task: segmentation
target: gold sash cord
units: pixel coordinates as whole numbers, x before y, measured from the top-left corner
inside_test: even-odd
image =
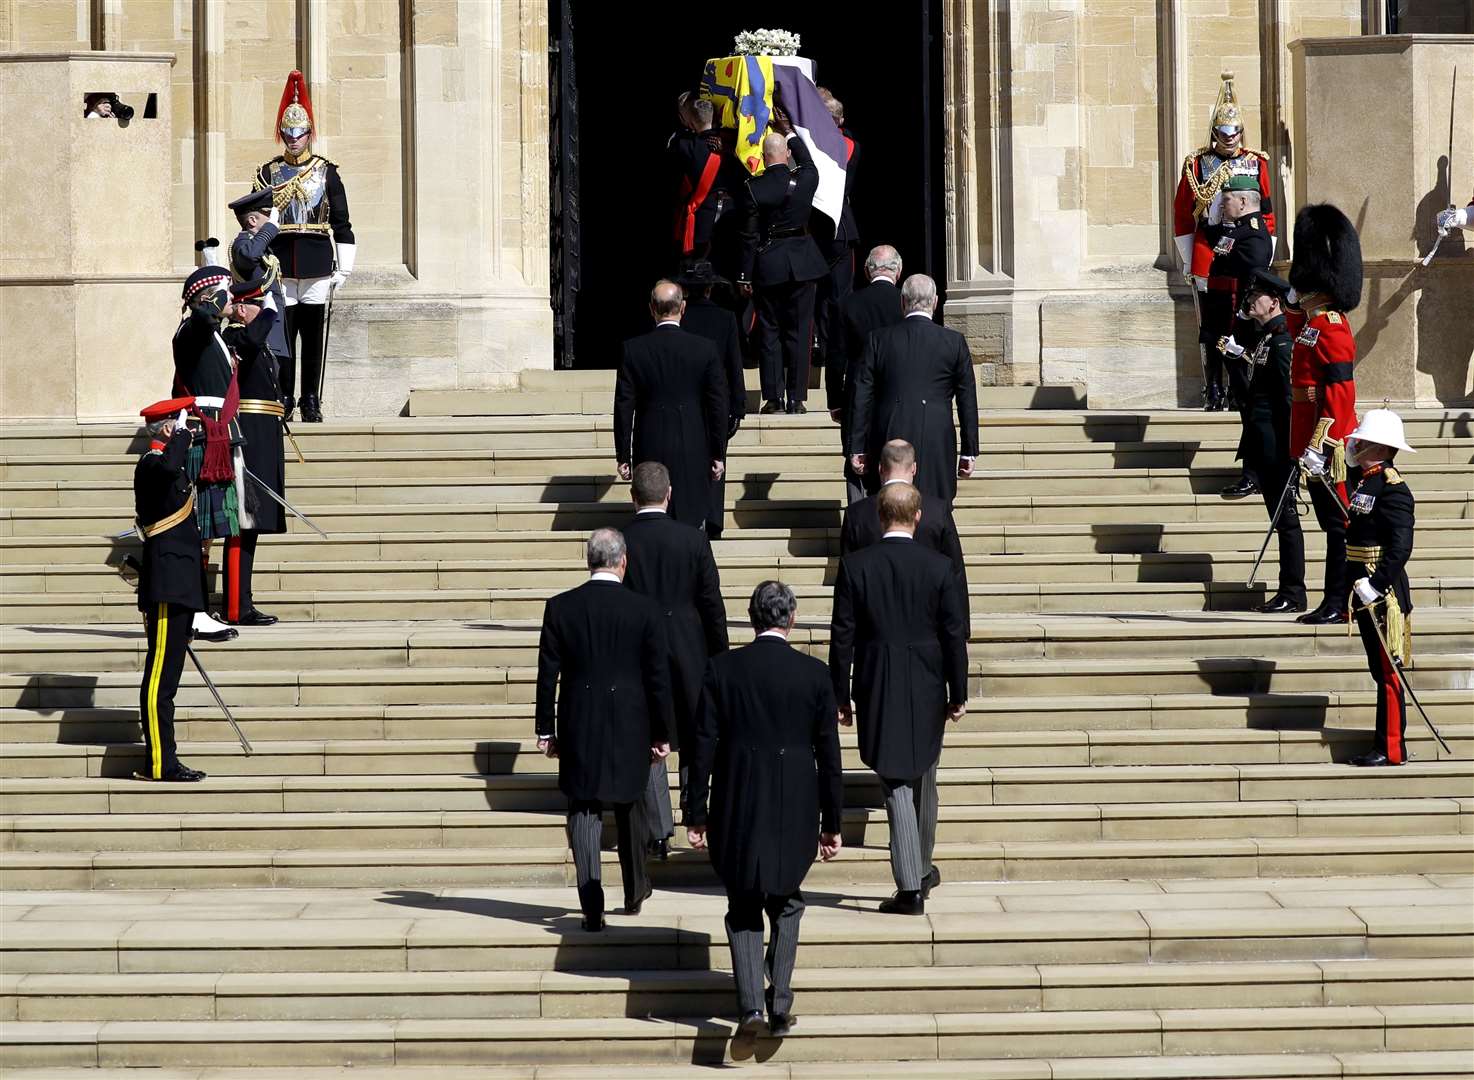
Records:
[[[194,512],[195,504],[195,489],[191,487],[185,504],[165,518],[151,525],[140,525],[140,531],[144,537],[150,539],[176,526],[182,522]]]

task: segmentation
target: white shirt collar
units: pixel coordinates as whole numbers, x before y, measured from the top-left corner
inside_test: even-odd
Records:
[[[914,540],[914,534],[902,530],[890,530],[883,533],[883,539],[896,538],[901,538],[909,540]]]
[[[923,317],[929,320],[933,317],[931,312],[923,311],[914,311],[906,314],[905,318],[910,318]]]
[[[756,636],[759,638],[774,637],[786,641],[787,635],[780,631],[775,629],[771,629],[762,632]]]
[[[677,317],[675,318],[671,318],[659,320],[656,325],[657,329],[661,327],[670,326],[678,328],[681,326],[681,319]]]
[[[655,514],[666,514],[667,512],[664,508],[658,507],[639,508],[636,512],[636,516]]]
[[[910,483],[911,481],[902,477],[894,477],[883,481],[881,487],[899,483]]]
[[[622,580],[619,575],[611,571],[604,570],[600,570],[592,573],[589,580],[594,581],[609,581],[617,584],[621,584]]]
[[[896,286],[896,279],[887,274],[877,274],[870,279],[871,283],[884,282]]]

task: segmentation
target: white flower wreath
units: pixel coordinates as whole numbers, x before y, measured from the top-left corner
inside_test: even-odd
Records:
[[[734,55],[754,55],[789,56],[796,55],[800,47],[800,35],[782,30],[761,28],[755,31],[744,31],[736,36],[734,46]]]

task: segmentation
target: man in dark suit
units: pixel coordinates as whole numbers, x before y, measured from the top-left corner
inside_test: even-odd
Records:
[[[668,637],[675,722],[671,747],[682,752],[681,788],[684,813],[692,726],[707,658],[727,650],[726,612],[721,595],[718,571],[709,544],[698,529],[674,521],[668,513],[672,490],[668,471],[659,462],[643,462],[635,467],[631,487],[636,514],[624,531],[630,565],[624,581],[629,589],[653,600],[662,615]],[[664,858],[674,829],[666,764],[653,761],[644,803],[650,849]]]
[[[818,211],[811,216],[811,227],[829,267],[827,275],[818,282],[816,301],[816,337],[827,370],[833,353],[843,348],[841,305],[853,293],[856,247],[859,242],[859,231],[851,202],[860,159],[860,148],[851,131],[844,126],[845,115],[843,103],[826,88],[819,87],[818,92],[840,132],[845,150],[844,198],[839,222],[835,222]]]
[[[535,716],[538,749],[559,762],[559,787],[568,800],[568,830],[585,930],[600,931],[604,926],[604,896],[600,878],[600,842],[604,807],[614,808],[626,913],[637,914],[651,890],[641,849],[646,832],[640,802],[649,781],[651,760],[666,756],[673,719],[664,621],[653,602],[621,586],[628,565],[624,539],[616,529],[596,529],[587,544],[588,583],[551,598],[546,604],[540,636]]]
[[[726,922],[740,1011],[739,1034],[752,1037],[760,1031],[766,1004],[770,1035],[781,1038],[793,1028],[791,981],[804,902],[800,887],[817,851],[826,862],[841,850],[842,770],[834,698],[824,664],[787,645],[798,609],[793,591],[778,580],[760,583],[750,600],[749,613],[757,637],[751,645],[713,658],[707,666],[695,734],[688,829],[693,848],[710,848],[712,863],[727,891],[729,905]],[[772,930],[765,960],[763,954],[764,912]]]
[[[892,869],[898,892],[879,907],[883,912],[920,915],[931,889],[940,883],[940,873],[932,863],[937,811],[936,773],[946,721],[963,716],[967,694],[967,613],[956,575],[948,559],[917,544],[913,538],[921,515],[921,494],[910,484],[892,484],[879,495],[879,514],[885,532],[880,543],[843,558],[836,583],[831,626],[830,669],[842,725],[857,721],[861,761],[877,773],[885,792]]]
[[[841,426],[841,437],[848,501],[852,503],[865,495],[862,479],[853,469],[848,456],[851,410],[851,373],[859,368],[871,331],[903,322],[900,291],[898,287],[903,261],[895,248],[889,245],[879,245],[870,251],[865,263],[869,286],[845,298],[840,309],[841,345],[826,354],[825,384],[830,417]]]
[[[903,323],[873,332],[854,378],[850,440],[851,464],[872,493],[879,488],[878,470],[866,467],[877,460],[881,446],[890,439],[903,438],[915,447],[918,461],[917,488],[953,504],[958,477],[971,477],[978,448],[978,421],[976,387],[970,353],[962,335],[932,321],[937,298],[935,284],[926,274],[908,276],[902,287]],[[954,402],[961,431],[961,457],[952,418]]]
[[[949,507],[939,499],[923,494],[921,519],[914,536],[916,542],[949,558],[959,579],[965,599],[967,595],[964,558],[960,538]],[[847,555],[880,542],[884,534],[879,515],[877,494],[850,504],[845,510],[841,532],[841,555]],[[893,484],[913,484],[917,468],[915,450],[909,443],[898,439],[887,442],[882,449],[879,461],[881,491]]]
[[[706,339],[717,348],[726,378],[727,408],[726,441],[730,441],[735,436],[746,413],[746,390],[738,324],[731,311],[711,299],[714,286],[730,284],[717,275],[709,262],[696,262],[676,278],[685,293],[686,304],[681,321],[681,328]],[[706,529],[709,540],[719,539],[724,529],[725,474],[711,483]]]
[[[807,147],[795,133],[783,110],[774,108],[774,130],[763,139],[764,173],[747,181],[743,193],[743,251],[738,283],[743,291],[751,291],[757,313],[763,413],[805,413],[817,281],[827,275],[828,267],[807,227],[820,176]]]
[[[727,380],[716,349],[709,341],[680,327],[686,305],[679,285],[662,280],[652,288],[650,310],[657,324],[653,331],[625,342],[616,380],[613,423],[618,476],[628,482],[634,461],[658,461],[669,469],[674,493],[671,513],[679,522],[703,528],[709,508],[709,485],[724,475],[728,404]]]

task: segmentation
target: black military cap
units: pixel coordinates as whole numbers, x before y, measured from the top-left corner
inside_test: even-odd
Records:
[[[257,211],[268,214],[272,206],[272,192],[267,187],[258,191],[254,191],[229,203],[229,209],[239,216],[252,211]]]
[[[1254,271],[1246,289],[1246,294],[1266,294],[1274,296],[1283,301],[1291,288],[1290,283],[1267,269],[1259,268]]]

